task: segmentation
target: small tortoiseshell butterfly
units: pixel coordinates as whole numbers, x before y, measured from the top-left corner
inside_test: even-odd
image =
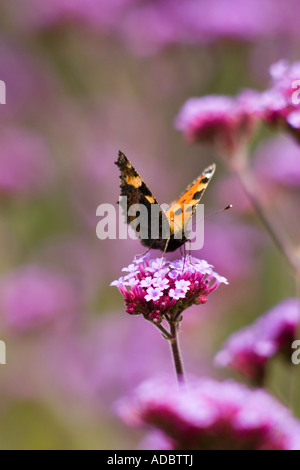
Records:
[[[166,213],[162,210],[151,192],[126,156],[120,151],[116,164],[120,170],[121,188],[121,196],[127,196],[127,223],[130,224],[139,216],[130,214],[130,208],[136,205],[142,205],[147,209],[146,214],[146,220],[140,211],[139,218],[139,223],[135,228],[137,235],[141,240],[142,244],[150,249],[159,249],[164,252],[170,252],[175,250],[185,244],[188,240],[185,235],[184,231],[191,217],[194,213],[206,189],[214,174],[216,166],[214,164],[206,168],[200,176],[191,184],[187,188],[177,201],[172,203]],[[155,204],[158,209],[158,229],[157,236],[153,238],[153,218],[151,215]],[[168,236],[164,236],[163,227],[168,227]],[[146,237],[143,229],[143,224],[146,228]]]

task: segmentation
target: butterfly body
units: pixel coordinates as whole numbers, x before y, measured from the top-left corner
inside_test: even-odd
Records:
[[[137,205],[137,207],[143,206],[144,210],[139,212],[139,223],[136,227],[135,230],[141,241],[144,246],[153,249],[158,249],[162,251],[170,252],[174,251],[183,245],[188,241],[185,231],[188,222],[195,211],[215,171],[215,165],[212,165],[205,169],[201,175],[188,187],[179,199],[171,204],[169,208],[165,211],[161,209],[152,193],[126,156],[120,151],[116,164],[120,170],[121,188],[121,196],[127,196],[127,207],[125,207],[127,222],[129,224],[133,223],[137,216],[130,214],[130,209]],[[155,212],[156,217],[152,217]]]
[[[168,239],[168,243],[167,247],[166,244],[167,240],[165,238],[151,239],[141,239],[141,241],[142,245],[148,248],[153,249],[158,249],[162,251],[168,252],[172,252],[176,250],[185,244],[188,240],[184,235],[179,239],[175,239],[174,234],[170,233],[170,238]]]

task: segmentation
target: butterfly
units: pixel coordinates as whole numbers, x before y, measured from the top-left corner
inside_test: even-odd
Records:
[[[213,164],[206,168],[198,178],[188,186],[184,192],[177,201],[173,202],[166,211],[162,210],[152,193],[126,156],[120,151],[116,164],[120,171],[121,187],[121,197],[126,197],[126,206],[124,210],[127,221],[134,229],[142,244],[150,249],[159,249],[165,253],[174,251],[184,245],[188,240],[185,230],[190,219],[195,212],[202,197],[215,172],[216,166]],[[130,211],[133,207],[138,208],[138,212]],[[156,218],[152,217],[157,207]]]

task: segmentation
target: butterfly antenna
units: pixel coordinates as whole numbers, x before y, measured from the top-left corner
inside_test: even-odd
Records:
[[[216,211],[206,216],[205,216],[199,220],[205,220],[217,214],[228,210],[232,208],[233,206],[234,205],[229,205],[224,208]],[[192,220],[192,227],[194,228],[196,223],[196,219]]]
[[[204,221],[205,220],[208,218],[210,218],[210,217],[222,212],[226,211],[232,208],[233,206],[234,205],[229,205],[224,208],[216,211],[204,217]]]

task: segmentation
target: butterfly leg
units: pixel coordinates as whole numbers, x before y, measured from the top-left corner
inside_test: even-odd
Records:
[[[191,243],[192,243],[190,239],[185,240],[189,243],[188,254],[189,260],[189,264],[193,265],[191,264],[193,264],[192,260],[191,251]],[[185,256],[187,256],[186,247],[184,244],[185,252]]]
[[[163,261],[165,257],[165,255],[167,251],[170,240],[170,239],[171,238],[167,239],[165,247],[163,253],[161,260],[160,269],[162,268]]]
[[[145,256],[151,249],[151,247],[149,247],[144,253],[135,255],[137,259],[138,258]]]
[[[182,247],[180,247],[180,249],[181,253],[184,258],[183,269],[182,267],[182,272],[184,272],[186,263],[186,258],[187,254],[186,253],[186,249],[185,245],[183,245],[184,249],[183,247],[183,254],[182,251]]]
[[[192,251],[192,243],[190,239],[188,240],[189,244],[189,260],[191,265],[193,264],[192,259],[191,253]]]

